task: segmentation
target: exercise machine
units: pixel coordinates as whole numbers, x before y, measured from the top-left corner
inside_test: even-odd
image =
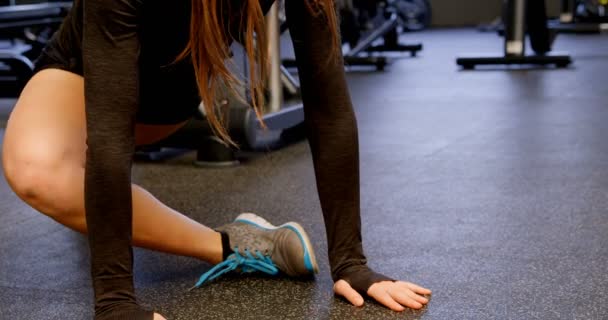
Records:
[[[545,5],[544,1],[536,0],[505,0],[503,10],[504,32],[504,54],[500,56],[457,57],[456,63],[466,69],[472,69],[478,65],[519,65],[523,64],[540,65],[554,65],[558,67],[567,67],[572,61],[571,57],[566,54],[554,54],[550,53],[555,34],[548,29]],[[526,55],[525,49],[526,41],[526,33],[530,38],[530,43],[535,55]]]
[[[189,121],[185,126],[169,137],[153,145],[142,148],[136,152],[136,159],[148,161],[159,161],[179,155],[185,151],[196,150],[196,159],[194,164],[198,166],[232,166],[241,163],[240,151],[264,151],[276,149],[296,138],[301,133],[300,129],[304,120],[303,106],[300,100],[300,89],[298,81],[292,77],[281,63],[279,45],[280,31],[279,8],[281,2],[277,1],[267,14],[267,31],[271,64],[269,78],[267,103],[262,118],[268,129],[263,129],[262,124],[257,118],[253,109],[247,104],[236,97],[226,88],[217,93],[219,103],[227,106],[228,128],[229,134],[239,145],[241,150],[228,146],[213,134],[203,113]],[[233,49],[235,64],[242,64],[241,72],[246,75],[248,69],[245,53],[237,47]],[[246,96],[246,87],[242,93]]]
[[[31,50],[31,46],[22,42],[4,41],[0,41],[0,97],[17,97],[25,85],[32,75],[33,69],[34,67],[32,61],[24,55]]]
[[[407,10],[413,8],[406,6],[405,2],[421,2],[409,0],[385,0],[381,1],[365,0],[343,0],[338,2],[341,23],[340,27],[342,40],[351,48],[343,51],[343,57],[346,66],[369,66],[374,67],[378,70],[384,70],[393,54],[409,53],[413,57],[424,48],[420,43],[410,44],[403,44],[399,42],[399,35],[401,30],[411,30],[425,28],[430,21],[430,11],[426,13],[424,21],[417,21],[415,17],[423,15],[419,12],[410,14]],[[286,67],[293,68],[297,66],[294,59],[284,59],[283,63]],[[424,8],[430,9],[430,5],[427,4]],[[424,10],[418,4],[417,8]]]
[[[394,5],[400,18],[404,21],[403,27],[403,31],[420,31],[429,27],[432,19],[432,10],[431,5],[428,0],[399,0],[394,2]]]
[[[599,33],[608,31],[608,0],[561,0],[561,12],[558,20],[550,22],[550,28],[562,33]]]
[[[6,6],[0,7],[0,97],[14,97],[18,95],[33,73],[33,60],[39,55],[49,37],[59,26],[71,7],[71,2],[55,2],[51,3],[44,3]]]
[[[375,27],[366,33],[364,32],[362,37],[355,44],[351,44],[351,49],[344,54],[346,63],[357,61],[353,59],[372,53],[379,52],[409,52],[411,56],[416,56],[418,51],[422,50],[422,44],[403,44],[399,43],[399,27],[405,29],[407,25],[396,5],[400,0],[386,0],[378,3],[378,10],[368,10],[371,16],[370,23]],[[382,44],[376,44],[381,38]]]

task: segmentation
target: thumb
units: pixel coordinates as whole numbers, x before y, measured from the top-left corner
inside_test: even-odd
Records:
[[[338,280],[334,285],[334,290],[335,294],[343,297],[355,306],[360,307],[364,305],[364,300],[362,296],[355,290],[351,287],[349,283],[344,280]]]

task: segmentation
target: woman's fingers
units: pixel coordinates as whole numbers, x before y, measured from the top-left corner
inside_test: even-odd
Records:
[[[394,286],[388,289],[387,291],[395,301],[404,306],[415,309],[419,309],[422,308],[424,303],[420,301],[413,296],[417,295],[410,290],[398,286]]]
[[[429,300],[425,297],[420,295],[409,289],[406,289],[406,293],[409,297],[422,304],[427,304]]]
[[[368,292],[369,295],[380,303],[396,311],[400,311],[404,310],[403,306],[404,306],[414,309],[419,309],[428,303],[428,299],[418,294],[416,291],[430,293],[430,290],[405,282],[380,282],[371,286]]]
[[[378,302],[394,311],[402,311],[406,309],[392,297],[387,290],[387,285],[374,284],[367,293]]]
[[[396,284],[408,288],[414,292],[420,294],[429,294],[433,293],[428,289],[409,282],[399,281],[397,281]]]
[[[349,283],[343,280],[338,280],[334,285],[334,292],[338,295],[342,296],[348,301],[352,304],[358,307],[362,306],[364,304],[364,300],[362,296],[355,290],[351,287]]]

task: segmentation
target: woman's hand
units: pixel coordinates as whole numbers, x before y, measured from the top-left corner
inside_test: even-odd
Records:
[[[383,281],[372,284],[368,289],[367,294],[381,304],[395,311],[403,311],[407,307],[414,309],[419,309],[428,303],[428,299],[422,296],[431,294],[430,290],[409,282],[397,281]],[[338,295],[343,297],[355,306],[363,306],[364,302],[363,297],[344,280],[339,280],[334,285],[334,292]]]

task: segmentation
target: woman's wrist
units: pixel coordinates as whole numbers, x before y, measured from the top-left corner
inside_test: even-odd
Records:
[[[117,305],[108,310],[96,315],[94,320],[152,320],[154,316],[153,312],[142,307],[136,304],[120,304],[122,305]]]
[[[369,288],[375,283],[383,281],[395,281],[395,279],[389,277],[374,271],[364,264],[365,265],[358,265],[352,266],[345,268],[338,274],[334,278],[335,281],[339,280],[343,280],[349,283],[351,287],[361,294],[366,296]]]

